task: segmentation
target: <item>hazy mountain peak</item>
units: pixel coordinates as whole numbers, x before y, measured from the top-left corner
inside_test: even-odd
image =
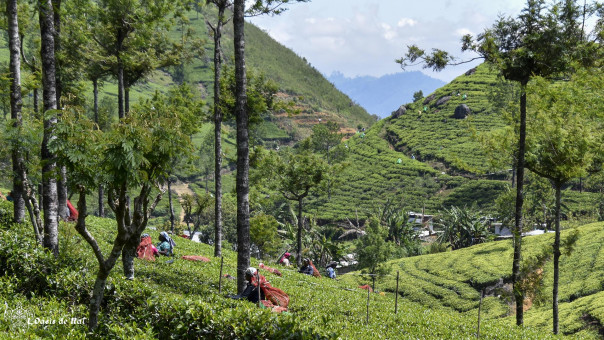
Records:
[[[445,85],[445,82],[430,77],[418,71],[402,72],[384,75],[380,77],[368,76],[357,76],[353,78],[347,77],[339,71],[334,71],[328,78],[339,90],[346,94],[354,101],[363,107],[371,114],[375,114],[382,118],[388,116],[401,105],[412,101],[414,92],[421,90],[425,94],[431,93],[435,90]]]

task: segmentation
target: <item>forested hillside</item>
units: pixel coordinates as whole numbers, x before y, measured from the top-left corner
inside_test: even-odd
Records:
[[[280,93],[279,100],[294,101],[297,109],[294,114],[274,112],[266,116],[266,126],[259,128],[271,131],[264,135],[265,139],[276,139],[285,141],[298,140],[309,135],[311,127],[320,119],[338,123],[343,130],[349,133],[359,125],[368,127],[376,120],[361,107],[337,89],[303,58],[277,42],[267,34],[249,22],[245,27],[246,33],[246,60],[251,71],[273,80],[277,83]],[[188,12],[188,18],[199,39],[205,42],[203,49],[206,53],[194,59],[181,70],[174,68],[165,69],[176,83],[182,81],[199,85],[204,96],[211,102],[213,82],[212,57],[213,46],[206,22],[214,23],[218,14],[213,6],[204,6],[195,11]],[[227,24],[222,40],[226,64],[232,64],[233,52],[232,27]],[[178,27],[174,34],[179,34]]]
[[[246,26],[246,51],[248,66],[252,72],[275,81],[281,93],[278,98],[285,101],[294,101],[296,109],[293,114],[272,112],[265,116],[266,122],[261,127],[263,139],[280,141],[287,143],[306,137],[310,134],[310,128],[320,120],[337,122],[345,133],[351,133],[360,125],[367,128],[377,120],[368,114],[364,109],[338,90],[304,59],[271,38],[272,37],[249,22]],[[194,52],[191,60],[179,65],[157,69],[149,78],[138,83],[131,88],[130,99],[133,103],[151,96],[154,91],[166,92],[169,87],[182,83],[188,83],[197,87],[202,97],[211,103],[213,94],[213,71],[212,64],[213,42],[208,30],[206,20],[211,23],[216,22],[217,12],[213,6],[203,6],[185,13],[189,25],[174,25],[169,35],[173,38],[179,40],[186,30],[192,32],[190,39],[201,42],[201,53]],[[222,44],[224,51],[226,64],[232,64],[233,53],[232,26],[226,25]],[[117,97],[117,87],[114,80],[108,79],[101,88],[100,100],[103,104],[103,97],[112,98]],[[0,105],[6,114],[9,107],[7,87],[0,91],[1,100]],[[0,50],[0,61],[8,62],[8,50],[5,39]],[[92,87],[89,83],[81,85],[89,88],[87,105],[92,108]],[[116,111],[106,100],[107,104],[106,110]],[[25,102],[31,103],[31,92]]]

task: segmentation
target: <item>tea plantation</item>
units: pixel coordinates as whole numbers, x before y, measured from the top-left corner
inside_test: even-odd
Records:
[[[481,290],[485,290],[486,294],[482,307],[483,316],[492,319],[502,319],[514,324],[515,317],[510,315],[511,273],[513,254],[512,241],[496,241],[450,252],[407,258],[391,261],[390,274],[378,280],[378,288],[388,292],[394,292],[396,288],[396,272],[400,274],[399,291],[405,304],[409,301],[438,310],[448,310],[468,316],[477,315]],[[559,293],[561,329],[561,334],[597,338],[602,336],[604,321],[604,223],[594,223],[577,228],[579,237],[571,254],[561,256]],[[531,307],[525,314],[525,325],[550,331],[552,323],[551,301],[552,297],[553,271],[552,261],[548,260],[544,266],[534,271],[541,272],[539,289],[532,299],[525,302],[525,307]],[[524,259],[533,259],[553,244],[553,233],[538,236],[526,237],[523,242]],[[354,284],[363,282],[354,276],[345,276],[345,281]],[[573,230],[565,230],[562,234],[562,241],[566,238]]]
[[[493,98],[502,84],[492,69],[483,64],[442,87],[424,99],[406,105],[406,111],[379,121],[366,131],[361,131],[344,142],[348,153],[344,163],[344,170],[338,173],[330,194],[324,193],[312,200],[309,206],[309,213],[319,219],[327,221],[364,218],[389,199],[408,211],[421,212],[424,208],[427,214],[437,214],[443,207],[476,205],[486,215],[493,213],[495,200],[512,181],[511,165],[501,168],[492,168],[487,154],[477,136],[501,127],[505,124],[501,113],[496,113]],[[568,211],[578,215],[588,215],[593,213],[594,202],[598,195],[587,191],[580,192],[570,184],[562,194]],[[472,112],[464,119],[453,118],[456,108],[461,105],[467,105]]]
[[[235,293],[235,282],[226,278],[222,280],[222,293],[218,291],[220,260],[212,257],[213,247],[177,237],[176,256],[172,264],[161,258],[154,262],[136,261],[136,280],[124,280],[119,262],[108,281],[97,332],[88,335],[85,325],[80,324],[87,316],[87,306],[97,267],[93,254],[70,224],[60,224],[61,255],[56,261],[35,244],[27,226],[11,226],[4,220],[0,232],[0,295],[5,302],[0,313],[0,338],[130,338],[279,339],[366,339],[370,338],[429,339],[459,339],[475,337],[477,317],[474,309],[479,301],[476,287],[468,284],[471,279],[483,285],[490,283],[505,272],[505,263],[509,244],[500,242],[442,255],[418,257],[392,263],[403,271],[398,313],[394,314],[395,300],[390,279],[378,286],[385,294],[369,293],[369,314],[367,323],[367,291],[358,288],[358,282],[371,283],[357,276],[336,280],[310,277],[283,269],[283,278],[261,271],[273,285],[287,291],[291,300],[288,313],[276,314],[247,302],[231,300],[226,295]],[[545,339],[549,337],[546,310],[538,309],[527,317],[528,328],[517,329],[511,319],[497,319],[507,313],[496,298],[488,298],[480,331],[481,337],[491,339]],[[578,265],[576,287],[581,287],[580,294],[575,296],[572,289],[566,290],[565,313],[571,313],[579,319],[564,327],[564,332],[593,338],[597,334],[580,322],[582,314],[587,313],[597,321],[602,317],[596,286],[602,276],[580,271]],[[88,217],[90,230],[106,253],[109,249],[115,228],[113,220]],[[223,274],[235,275],[236,253],[225,249]],[[210,263],[190,262],[179,258],[183,255],[201,255],[212,259]],[[467,259],[480,252],[491,254],[473,262]],[[439,290],[441,296],[426,294],[429,289],[424,282]],[[586,226],[584,235],[603,226]],[[159,231],[148,230],[156,242]],[[419,297],[413,297],[412,287],[417,287]],[[583,257],[594,260],[590,249]],[[499,262],[500,266],[491,268],[491,262]]]

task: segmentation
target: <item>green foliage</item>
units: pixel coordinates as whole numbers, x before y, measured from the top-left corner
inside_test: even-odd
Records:
[[[285,198],[291,200],[297,200],[305,198],[310,192],[320,190],[325,178],[327,166],[324,161],[314,154],[308,151],[304,151],[296,153],[288,149],[286,149],[278,153],[273,151],[267,151],[260,157],[258,165],[256,169],[257,173],[253,176],[257,182],[261,182],[271,189],[276,190],[284,195]]]
[[[398,247],[402,247],[404,250],[404,254],[400,254],[396,257],[419,255],[421,254],[421,242],[419,238],[419,233],[415,230],[413,225],[409,222],[409,216],[408,212],[404,211],[401,206],[394,205],[392,201],[387,200],[384,206],[379,208],[376,214],[381,224],[387,228],[388,232],[387,241],[391,241]]]
[[[413,102],[417,102],[422,99],[424,98],[424,94],[423,94],[422,90],[418,90],[420,91],[414,92],[413,97]]]
[[[264,74],[259,73],[252,69],[246,71],[247,81],[246,93],[247,97],[247,110],[251,124],[257,124],[262,122],[262,118],[275,108],[276,103],[275,98],[278,88],[276,83],[272,80],[267,78]],[[225,120],[234,120],[236,97],[235,67],[226,64],[221,73],[221,109],[225,116]]]
[[[580,70],[570,81],[562,83],[551,83],[541,78],[536,78],[528,87],[529,97],[532,104],[527,117],[527,152],[526,156],[527,166],[533,171],[559,184],[563,184],[574,178],[585,176],[597,153],[602,152],[600,142],[602,138],[599,134],[602,130],[600,112],[604,109],[598,97],[597,89],[604,85],[604,77],[597,71]]]
[[[387,241],[388,231],[387,229],[380,225],[380,221],[375,218],[370,218],[368,227],[366,229],[366,235],[359,238],[356,244],[359,261],[359,268],[366,269],[366,271],[371,274],[382,274],[388,271],[388,267],[386,267],[385,262],[391,258],[393,251],[393,244]]]
[[[187,194],[180,195],[180,202],[184,212],[184,220],[187,225],[189,235],[193,235],[201,228],[202,224],[209,224],[210,219],[209,218],[211,209],[214,205],[214,198],[209,194],[205,192],[201,194],[194,193],[193,195]],[[201,241],[206,242],[211,239],[212,235],[207,235],[202,232]],[[192,231],[189,225],[190,223],[194,225]]]
[[[13,203],[7,201],[2,198],[0,198],[0,227],[10,227],[12,223],[13,219]]]
[[[278,228],[279,224],[273,216],[264,214],[261,213],[250,218],[250,240],[258,249],[260,254],[259,259],[266,258],[266,257],[273,258],[279,255],[283,243],[280,238],[278,232]]]
[[[481,212],[469,207],[460,208],[453,206],[449,209],[445,209],[439,213],[439,216],[435,224],[442,229],[442,234],[439,235],[439,242],[444,243],[449,243],[453,250],[458,249],[485,242],[489,239],[490,233],[488,229],[487,221],[483,217]]]

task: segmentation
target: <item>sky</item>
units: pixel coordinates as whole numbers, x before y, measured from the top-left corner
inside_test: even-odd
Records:
[[[306,3],[296,3],[289,5],[288,10],[280,15],[249,18],[247,19],[268,33],[276,40],[307,60],[313,66],[326,76],[337,70],[348,77],[369,75],[377,77],[402,71],[400,65],[393,61],[406,53],[406,46],[415,44],[424,49],[440,48],[462,59],[471,59],[474,55],[468,52],[462,53],[460,49],[462,36],[469,33],[475,36],[491,26],[500,15],[516,17],[524,6],[526,0],[422,0],[418,1],[398,0],[313,0]],[[416,66],[406,70],[419,70],[433,77],[448,82],[479,63],[448,68],[440,72],[436,72]]]

